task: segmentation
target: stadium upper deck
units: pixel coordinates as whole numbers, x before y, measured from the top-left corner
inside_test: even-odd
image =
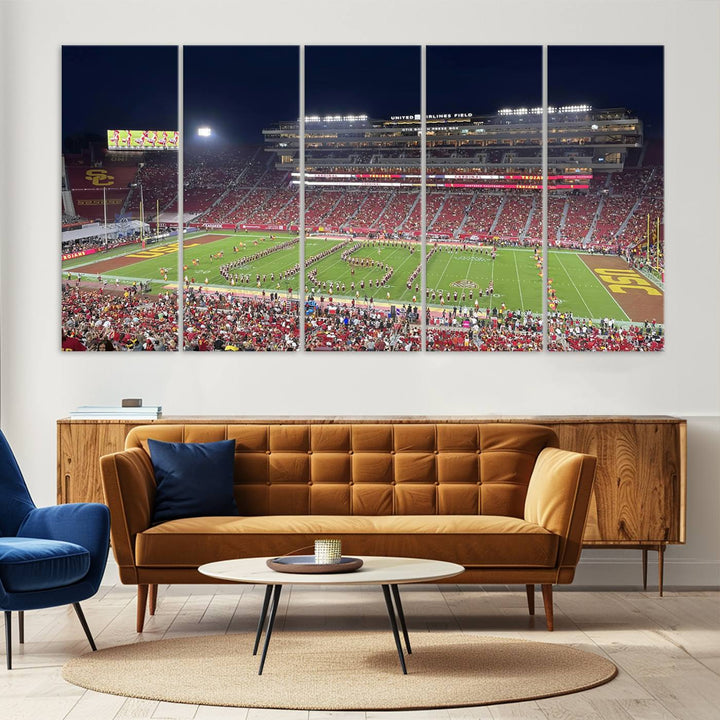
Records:
[[[450,169],[537,173],[541,168],[542,124],[541,108],[508,108],[491,115],[456,113],[426,116],[428,172]],[[332,170],[336,172],[364,170],[382,171],[420,169],[421,128],[420,115],[394,116],[388,119],[373,120],[364,115],[352,116],[305,117],[306,172]],[[626,108],[593,109],[587,104],[548,109],[548,164],[550,173],[605,172],[622,170],[629,150],[643,145],[643,122]],[[299,154],[298,121],[284,121],[262,131],[266,150],[274,155],[276,169],[297,172]]]

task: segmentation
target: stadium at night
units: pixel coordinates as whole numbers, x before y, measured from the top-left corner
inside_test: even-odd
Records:
[[[645,118],[628,104],[602,108],[572,101],[547,108],[547,178],[543,178],[543,114],[534,102],[498,105],[494,113],[432,112],[425,117],[425,136],[420,113],[395,114],[330,112],[305,115],[303,126],[292,115],[255,117],[253,131],[241,141],[233,140],[210,120],[184,131],[123,131],[103,128],[107,138],[63,155],[63,336],[92,349],[177,349],[178,289],[183,288],[183,347],[195,350],[297,350],[301,345],[300,291],[305,290],[302,318],[305,350],[421,350],[527,351],[543,349],[543,306],[547,310],[545,343],[550,350],[658,350],[663,348],[663,137],[645,131]],[[543,186],[547,186],[547,256],[543,252]],[[182,219],[178,178],[178,144],[183,154]],[[178,223],[184,225],[182,265],[179,261]],[[300,214],[300,183],[304,183],[304,224]],[[98,303],[113,307],[105,319],[95,307]],[[123,322],[127,314],[140,322]]]

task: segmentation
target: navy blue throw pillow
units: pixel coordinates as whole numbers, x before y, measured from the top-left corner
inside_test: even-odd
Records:
[[[157,488],[152,521],[155,524],[179,518],[206,516],[226,516],[239,514],[233,493],[234,462],[235,440],[204,443],[184,443],[164,442],[148,439],[151,459],[157,484]]]

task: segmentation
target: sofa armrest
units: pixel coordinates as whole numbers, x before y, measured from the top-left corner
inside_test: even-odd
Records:
[[[121,581],[125,583],[137,583],[135,556],[135,536],[150,527],[156,489],[156,484],[151,461],[146,452],[138,447],[101,457],[100,462],[103,487],[106,502],[110,510],[111,522],[110,536],[114,555],[120,570]]]
[[[558,555],[558,577],[561,582],[571,582],[582,548],[582,539],[588,512],[597,461],[597,457],[555,448],[546,448],[539,455],[529,482],[524,511],[524,520],[538,524],[561,537]]]

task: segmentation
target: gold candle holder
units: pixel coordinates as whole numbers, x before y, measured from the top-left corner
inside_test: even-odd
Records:
[[[340,562],[342,557],[341,543],[341,539],[319,539],[314,542],[315,558],[315,564],[336,564]]]

